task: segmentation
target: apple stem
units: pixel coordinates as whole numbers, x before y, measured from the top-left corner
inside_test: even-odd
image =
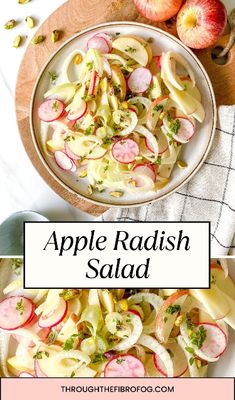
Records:
[[[230,51],[233,46],[235,42],[235,7],[231,12],[228,18],[228,21],[231,29],[230,36],[228,42],[226,46],[217,57],[223,57]]]

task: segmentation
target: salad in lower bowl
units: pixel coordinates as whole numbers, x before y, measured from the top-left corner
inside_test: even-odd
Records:
[[[6,374],[23,377],[145,377],[206,377],[208,364],[218,362],[226,350],[228,339],[228,326],[235,330],[235,285],[229,275],[225,260],[211,260],[211,289],[155,289],[151,290],[145,289],[42,289],[36,290],[22,289],[22,277],[16,277],[3,291],[5,296],[0,303],[0,333],[7,337],[7,345],[1,361]]]
[[[180,150],[191,140],[197,129],[197,123],[203,123],[205,112],[201,102],[201,94],[196,85],[194,72],[184,57],[175,51],[167,51],[153,56],[151,41],[135,35],[118,35],[102,32],[90,37],[83,49],[75,50],[63,60],[62,73],[58,76],[54,71],[50,71],[51,87],[44,94],[44,100],[38,107],[38,116],[41,121],[41,133],[44,151],[48,157],[54,158],[54,162],[68,174],[74,175],[79,179],[87,180],[87,193],[104,192],[113,197],[121,197],[127,193],[134,195],[140,193],[156,192],[168,184],[174,167],[186,168],[187,164],[179,158]]]

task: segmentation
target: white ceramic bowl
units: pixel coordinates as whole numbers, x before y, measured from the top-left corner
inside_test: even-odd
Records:
[[[43,69],[36,84],[32,99],[31,108],[31,116],[30,121],[33,140],[39,155],[43,163],[52,176],[64,187],[71,192],[91,201],[102,205],[125,207],[138,206],[162,199],[177,190],[189,180],[199,169],[207,155],[212,142],[216,124],[216,109],[215,98],[212,86],[208,76],[204,68],[192,51],[189,49],[173,36],[157,28],[143,24],[132,22],[114,22],[112,23],[107,23],[92,27],[77,34],[62,45],[58,50],[51,58]],[[169,184],[159,191],[132,195],[126,194],[119,198],[112,198],[107,192],[100,193],[94,192],[90,197],[87,193],[87,184],[81,178],[78,182],[76,174],[69,174],[60,169],[56,164],[53,159],[46,155],[43,150],[40,129],[40,121],[37,114],[38,105],[42,102],[44,93],[48,90],[49,84],[49,71],[56,71],[58,74],[61,70],[62,63],[66,56],[76,49],[84,49],[89,38],[96,33],[104,31],[110,33],[114,33],[138,35],[146,39],[150,37],[154,39],[152,46],[154,54],[158,54],[164,51],[172,50],[183,56],[190,64],[194,71],[197,85],[202,95],[202,99],[203,105],[206,111],[206,116],[203,124],[197,124],[197,131],[193,138],[188,144],[183,146],[180,158],[184,160],[189,166],[184,169],[174,168]]]

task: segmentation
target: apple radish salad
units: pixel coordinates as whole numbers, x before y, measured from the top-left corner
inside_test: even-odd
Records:
[[[38,106],[38,116],[41,122],[41,135],[44,151],[48,156],[53,157],[56,165],[68,174],[75,174],[79,184],[80,179],[87,180],[87,191],[90,196],[94,191],[105,192],[116,198],[128,193],[156,191],[164,187],[169,181],[173,167],[187,168],[186,161],[178,159],[181,148],[191,140],[197,128],[196,121],[203,123],[205,112],[201,102],[201,95],[196,85],[193,70],[186,60],[178,53],[170,51],[153,56],[151,45],[153,38],[146,40],[141,37],[113,35],[106,33],[97,33],[88,40],[85,51],[78,49],[71,53],[63,62],[62,71],[59,75],[54,71],[49,71],[48,81],[52,85],[44,95],[44,101]]]
[[[211,289],[155,289],[151,290],[145,289],[65,289],[58,290],[54,289],[22,290],[22,277],[17,277],[4,290],[5,297],[0,304],[0,327],[10,338],[9,344],[14,341],[16,349],[13,356],[6,355],[6,368],[13,376],[30,377],[142,377],[146,376],[175,377],[201,377],[206,375],[208,364],[217,362],[226,350],[228,339],[228,325],[235,330],[235,285],[228,274],[227,265],[216,260],[211,263]]]

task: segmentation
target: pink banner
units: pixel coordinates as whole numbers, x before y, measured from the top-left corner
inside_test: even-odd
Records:
[[[3,400],[11,400],[15,398],[26,400],[39,400],[51,398],[58,400],[106,400],[119,400],[123,399],[140,400],[156,399],[157,397],[162,400],[181,400],[187,398],[191,400],[205,399],[222,400],[220,399],[234,400],[234,380],[221,378],[215,379],[195,379],[190,378],[178,379],[156,379],[152,378],[138,379],[130,379],[126,378],[122,379],[79,379],[48,378],[46,379],[17,378],[9,379],[2,379],[1,392]]]

